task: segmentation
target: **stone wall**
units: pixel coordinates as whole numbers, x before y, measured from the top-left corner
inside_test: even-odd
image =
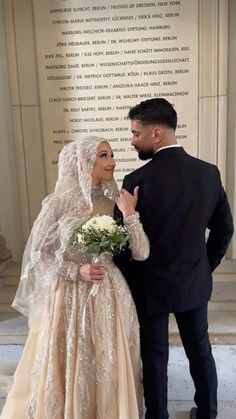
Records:
[[[22,238],[14,243],[20,255],[26,241],[33,222],[40,208],[43,197],[48,193],[46,185],[45,161],[42,131],[40,100],[40,94],[38,84],[38,68],[36,54],[35,29],[32,0],[0,0],[4,5],[4,15],[7,50],[8,74],[1,73],[1,78],[10,81],[10,101],[11,108],[8,112],[12,119],[12,131],[5,140],[8,148],[12,146],[12,138],[13,134],[15,151],[10,154],[12,159],[16,161],[16,176],[13,170],[8,177],[9,165],[5,165],[5,172],[11,192],[12,199],[18,195],[20,200],[15,204],[5,203],[11,210],[15,220],[3,235],[7,240],[8,247],[13,250],[12,240],[8,240],[11,235],[10,230],[16,230],[16,222],[22,230]],[[196,0],[198,4],[199,40],[199,80],[195,80],[199,84],[198,111],[198,157],[218,165],[221,173],[223,183],[229,195],[232,208],[235,215],[236,210],[235,175],[235,111],[234,76],[236,68],[235,52],[235,2],[231,0]],[[0,224],[6,223],[5,212],[0,209]],[[236,247],[234,242],[228,257],[236,257]],[[5,97],[4,104],[6,109]]]

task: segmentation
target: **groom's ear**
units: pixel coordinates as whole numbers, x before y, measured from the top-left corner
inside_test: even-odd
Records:
[[[153,129],[152,134],[153,142],[155,145],[159,145],[160,141],[161,142],[163,138],[163,128],[160,126],[155,126]]]

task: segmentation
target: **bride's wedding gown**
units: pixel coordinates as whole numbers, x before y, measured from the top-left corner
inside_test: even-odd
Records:
[[[96,296],[91,295],[92,284],[80,280],[74,281],[58,276],[57,284],[50,296],[45,296],[44,309],[35,316],[31,325],[28,338],[21,359],[14,376],[14,381],[0,419],[139,419],[142,414],[143,402],[139,340],[139,327],[135,307],[128,287],[124,278],[109,256],[104,255],[107,271],[104,282],[100,285]],[[134,259],[146,259],[149,251],[148,242],[137,215],[132,215],[127,223],[130,237],[130,245]],[[104,197],[99,187],[92,190],[93,212],[90,216],[107,214],[112,215],[115,203]],[[68,248],[68,259],[74,260],[79,257],[72,250]],[[82,255],[82,262],[90,260],[88,255]]]

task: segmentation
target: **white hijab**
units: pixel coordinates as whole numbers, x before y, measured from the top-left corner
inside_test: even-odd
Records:
[[[97,148],[101,142],[106,140],[96,137],[89,137],[82,140],[76,140],[65,146],[62,150],[59,156],[59,166],[58,177],[54,192],[45,198],[42,203],[42,208],[34,224],[23,255],[21,278],[19,286],[14,300],[12,306],[26,316],[29,316],[31,321],[34,314],[40,308],[44,298],[47,293],[52,291],[57,285],[57,273],[65,262],[64,256],[69,244],[74,229],[89,219],[93,208],[91,197],[92,178],[91,176],[96,156]],[[117,194],[117,186],[114,180],[109,182],[102,182],[105,197],[106,196],[113,200]]]

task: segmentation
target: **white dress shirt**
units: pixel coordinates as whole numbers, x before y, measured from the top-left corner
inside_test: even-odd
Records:
[[[157,150],[156,150],[155,154],[164,149],[172,148],[176,147],[174,148],[179,147],[183,147],[179,144],[175,144],[171,145],[162,147]]]

